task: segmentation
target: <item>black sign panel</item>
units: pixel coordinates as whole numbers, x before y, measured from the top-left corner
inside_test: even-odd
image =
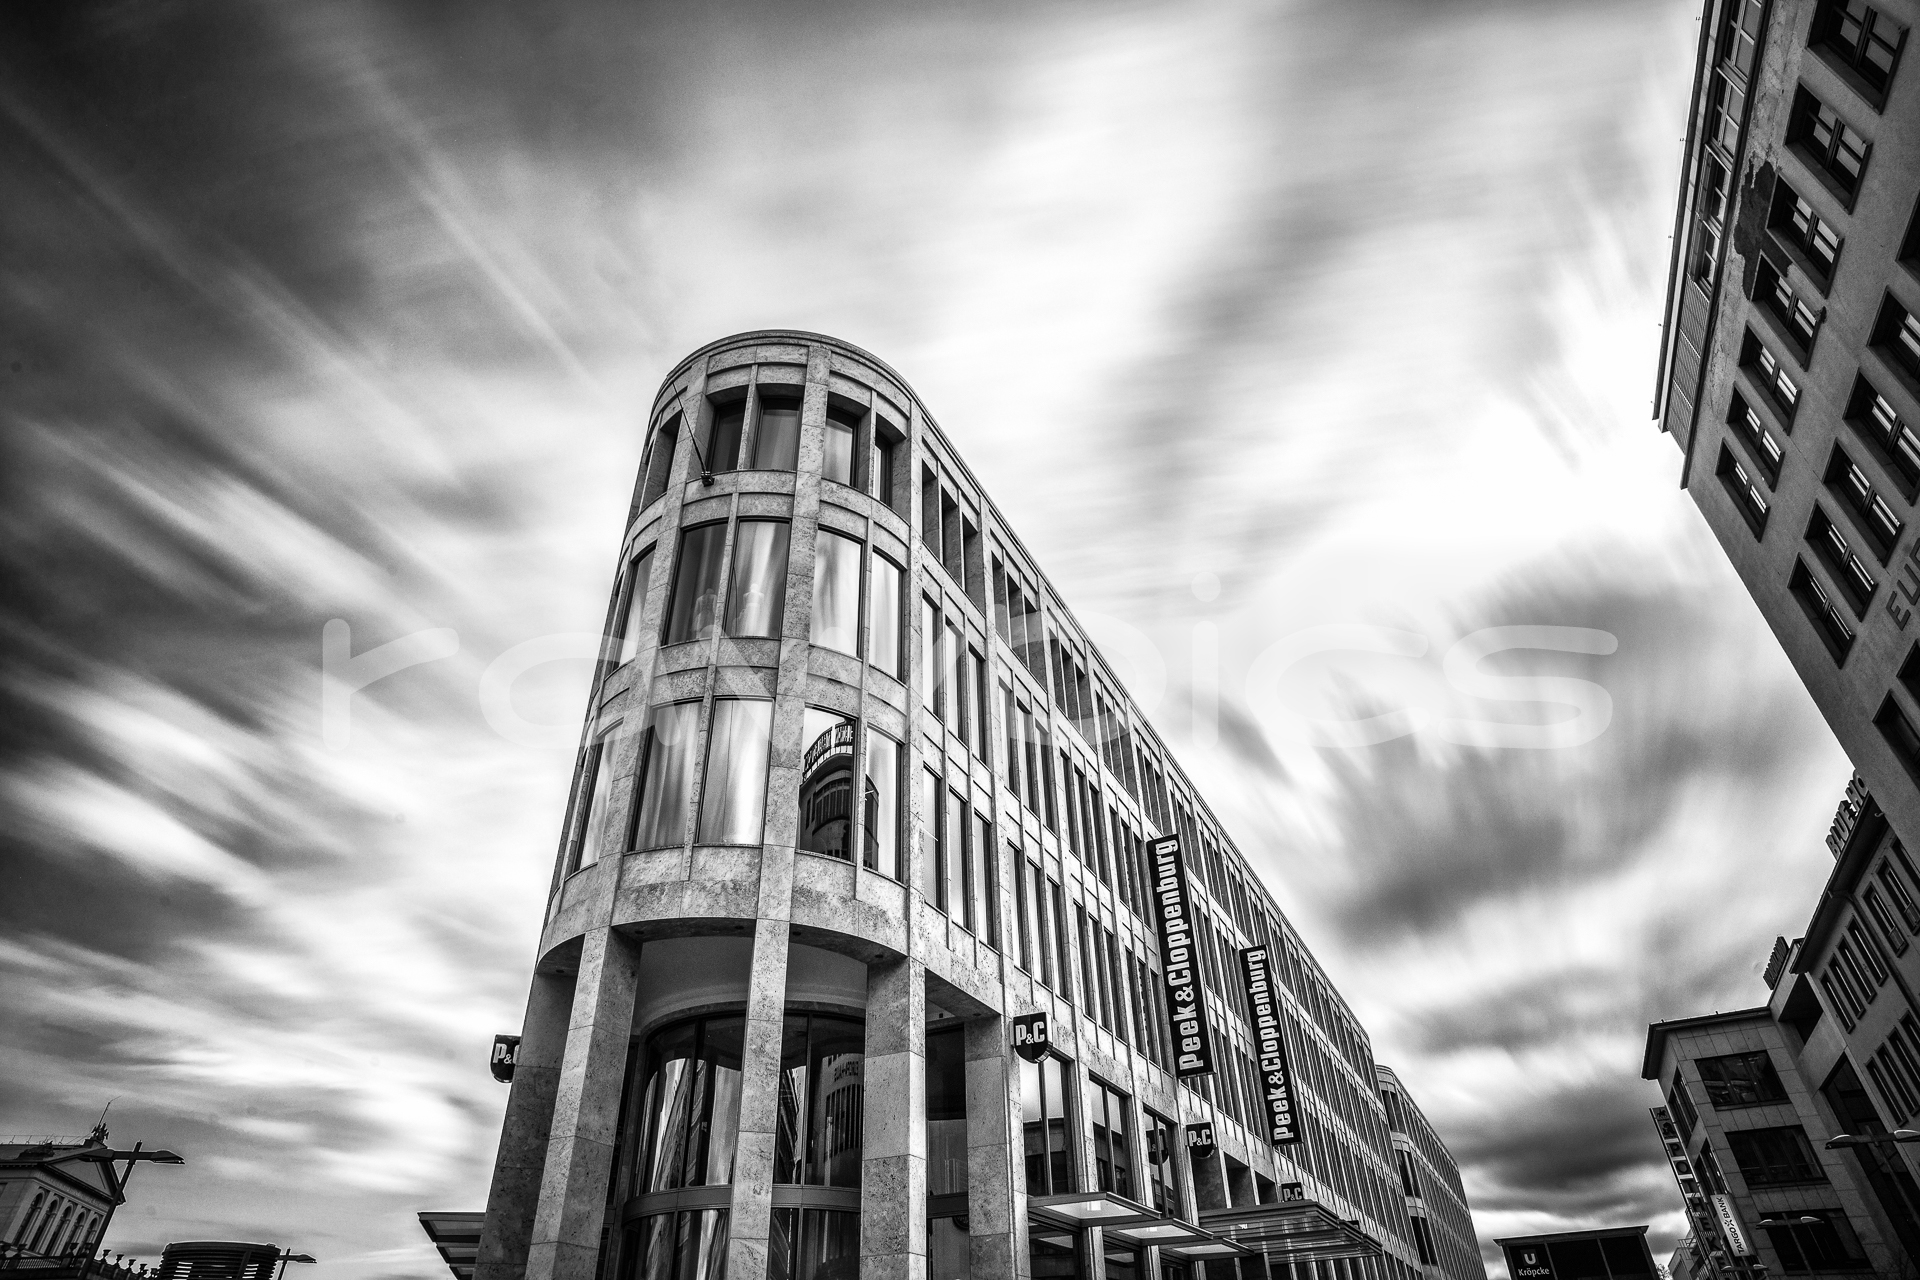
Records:
[[[1011,1022],[1012,1047],[1019,1056],[1029,1062],[1037,1063],[1045,1056],[1050,1045],[1050,1029],[1046,1012],[1036,1012],[1014,1018]]]
[[[1555,1275],[1544,1244],[1511,1244],[1504,1246],[1511,1280],[1554,1280]]]
[[[490,1069],[493,1076],[499,1082],[508,1083],[513,1081],[521,1037],[517,1035],[497,1034],[494,1039],[490,1062]]]
[[[1257,1067],[1262,1089],[1262,1113],[1271,1145],[1278,1146],[1298,1143],[1302,1139],[1293,1104],[1290,1073],[1282,1029],[1281,1014],[1269,963],[1269,949],[1263,945],[1239,951],[1250,1019],[1257,1048]]]
[[[1149,846],[1153,891],[1164,977],[1175,1048],[1175,1076],[1183,1078],[1212,1074],[1215,1066],[1199,978],[1197,952],[1188,880],[1177,835],[1155,839]]]
[[[1296,1182],[1281,1183],[1279,1198],[1280,1203],[1302,1202],[1306,1199],[1302,1183]]]
[[[1185,1129],[1186,1143],[1190,1157],[1204,1160],[1213,1156],[1217,1149],[1213,1125],[1209,1122],[1188,1124]]]

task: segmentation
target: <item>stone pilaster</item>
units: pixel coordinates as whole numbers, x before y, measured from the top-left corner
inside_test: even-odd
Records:
[[[575,983],[563,975],[535,973],[529,997],[515,1071],[489,1193],[475,1271],[476,1280],[517,1280],[524,1275],[546,1159]]]
[[[602,927],[585,933],[551,1114],[553,1118],[525,1270],[526,1280],[592,1280],[604,1217],[625,1060],[631,1032],[638,971],[638,949],[613,929]]]
[[[971,1271],[976,1276],[1028,1277],[1030,1264],[1024,1215],[1018,1212],[1023,1151],[1020,1123],[1020,1076],[1008,1047],[1005,1019],[995,1016],[970,1019],[965,1026],[970,1253]]]
[[[791,923],[786,919],[762,917],[756,922],[753,957],[748,986],[738,1134],[734,1165],[729,1222],[728,1275],[759,1278],[767,1274],[775,1136],[778,1122],[780,1064]],[[790,887],[791,851],[783,861]],[[766,878],[763,872],[763,912],[768,908]]]
[[[925,1064],[926,987],[924,966],[907,958],[869,965],[865,1041],[864,1146],[862,1167],[861,1280],[926,1280],[926,1216],[927,1176]]]

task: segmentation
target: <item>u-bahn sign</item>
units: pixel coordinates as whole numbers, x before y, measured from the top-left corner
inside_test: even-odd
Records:
[[[1293,1105],[1290,1073],[1282,1030],[1280,1009],[1272,978],[1268,947],[1256,946],[1239,951],[1250,1019],[1256,1043],[1259,1076],[1262,1092],[1262,1113],[1270,1144],[1277,1146],[1299,1143],[1301,1135]]]
[[[1046,1055],[1050,1046],[1050,1031],[1046,1012],[1035,1012],[1014,1018],[1011,1022],[1012,1047],[1019,1056],[1028,1062],[1037,1063]]]
[[[1175,1076],[1181,1079],[1214,1073],[1215,1066],[1199,975],[1191,899],[1178,836],[1157,838],[1149,844],[1153,896],[1166,991],[1175,1044]]]
[[[490,1061],[491,1074],[499,1082],[510,1083],[514,1077],[521,1037],[517,1035],[497,1034],[494,1039]]]

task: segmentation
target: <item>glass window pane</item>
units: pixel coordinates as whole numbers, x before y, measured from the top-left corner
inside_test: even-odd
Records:
[[[810,1085],[805,1183],[813,1185],[859,1188],[862,1150],[864,1027],[860,1022],[814,1015],[810,1021],[809,1051]]]
[[[682,418],[676,414],[655,432],[648,457],[641,501],[642,508],[649,505],[664,494],[670,480]]]
[[[797,467],[801,401],[784,396],[775,396],[762,392],[755,435],[753,467],[759,469],[792,471]]]
[[[726,527],[723,522],[689,528],[683,533],[670,603],[664,643],[671,644],[707,638],[714,634],[719,612],[723,549]]]
[[[823,464],[823,475],[825,479],[848,485],[854,485],[855,427],[851,424],[830,418],[826,423]]]
[[[852,852],[854,721],[832,712],[810,707],[805,709],[802,739],[804,744],[796,848],[849,860]]]
[[[865,831],[864,866],[894,879],[899,879],[899,811],[900,745],[890,738],[870,728],[867,735],[864,821]]]
[[[944,718],[944,708],[939,696],[939,680],[940,666],[938,658],[940,628],[937,606],[930,600],[923,596],[920,619],[921,699],[923,706],[938,718]]]
[[[858,653],[858,634],[861,543],[823,528],[818,533],[809,639],[813,643],[852,654]]]
[[[648,736],[636,827],[635,848],[644,849],[677,846],[685,842],[687,811],[692,781],[691,765],[700,706],[691,702],[654,707]]]
[[[891,509],[895,506],[895,485],[894,474],[898,450],[895,441],[882,434],[883,429],[876,419],[876,437],[873,463],[875,480],[874,495],[881,504]]]
[[[725,1273],[728,1233],[727,1210],[703,1210],[679,1213],[675,1257],[674,1280],[721,1280]]]
[[[632,1183],[640,1192],[667,1190],[681,1186],[681,1172],[684,1168],[695,1073],[691,1066],[696,1050],[697,1024],[690,1023],[655,1034],[648,1042],[649,1079],[644,1104],[645,1142],[639,1154],[639,1165]]]
[[[944,832],[942,840],[944,857],[942,894],[945,906],[951,916],[970,930],[974,927],[973,903],[968,899],[966,867],[967,855],[967,822],[966,803],[958,792],[948,792],[944,815]]]
[[[950,620],[943,631],[940,682],[944,693],[941,699],[948,712],[947,722],[963,739],[967,736],[968,724],[965,712],[965,688],[961,676],[961,666],[964,644],[957,629]]]
[[[801,1223],[794,1280],[837,1280],[857,1274],[859,1253],[859,1215],[855,1213],[810,1209],[804,1209],[800,1213]]]
[[[732,1180],[738,1136],[738,1118],[744,1043],[744,1020],[740,1015],[709,1018],[702,1025],[700,1057],[708,1080],[704,1098],[705,1108],[698,1127],[705,1140],[698,1138],[700,1161],[697,1182],[703,1185],[728,1185]]]
[[[868,658],[878,669],[897,679],[903,678],[901,667],[901,628],[902,570],[889,559],[876,553],[872,559],[868,609]]]
[[[738,637],[780,637],[783,622],[788,560],[788,524],[783,521],[742,520],[736,528],[725,622],[726,634]]]
[[[771,703],[763,701],[716,700],[710,733],[697,841],[701,843],[759,844],[763,826],[770,729]]]
[[[648,1216],[642,1220],[640,1261],[635,1280],[673,1280],[674,1254],[673,1248],[675,1215],[668,1213]]]
[[[786,1014],[784,1019],[775,1131],[775,1152],[772,1179],[775,1184],[798,1184],[801,1179],[806,1148],[807,1099],[809,1095],[809,1060],[807,1054],[808,1016],[803,1014]]]
[[[942,877],[940,842],[942,825],[941,801],[942,791],[938,774],[923,769],[922,778],[920,828],[921,836],[920,859],[920,888],[923,897],[928,904],[944,908],[940,900]]]
[[[926,1037],[926,1086],[927,1166],[928,1195],[963,1194],[968,1188],[966,1120],[966,1068],[963,1030],[955,1028],[929,1033]]]
[[[585,783],[589,798],[576,835],[576,856],[573,864],[575,869],[591,866],[599,860],[603,841],[602,829],[613,766],[608,747],[611,734],[593,746],[587,763]]]
[[[649,547],[630,563],[627,581],[628,598],[626,611],[621,626],[617,663],[623,665],[635,656],[638,649],[652,565],[653,548]]]
[[[740,399],[714,408],[704,450],[707,463],[713,473],[736,470],[745,420],[745,399]]]

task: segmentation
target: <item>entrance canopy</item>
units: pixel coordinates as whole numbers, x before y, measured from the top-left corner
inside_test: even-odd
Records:
[[[1294,1201],[1201,1211],[1201,1224],[1215,1236],[1232,1241],[1266,1257],[1269,1263],[1290,1263],[1377,1256],[1383,1253],[1380,1243],[1353,1224],[1312,1200]]]

